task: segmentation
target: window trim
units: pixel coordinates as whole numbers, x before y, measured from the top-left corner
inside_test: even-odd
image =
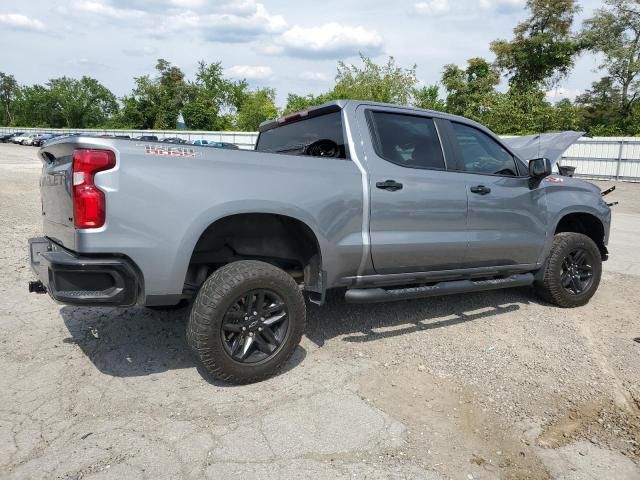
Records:
[[[460,158],[459,165],[461,169],[455,171],[468,174],[507,178],[528,178],[528,174],[524,175],[521,174],[516,155],[501,142],[500,141],[481,129],[473,125],[460,121],[450,120],[451,130],[450,128],[451,134]],[[487,173],[470,171],[465,169],[464,155],[459,141],[455,133],[455,124],[473,129],[485,135],[495,142],[510,155],[514,164],[516,175],[508,175],[492,173]]]
[[[442,171],[450,171],[448,167],[447,156],[443,145],[442,138],[436,120],[433,116],[422,115],[413,113],[398,112],[371,108],[366,108],[364,112],[366,121],[371,139],[371,141],[375,154],[381,159],[394,165],[404,168],[419,170]],[[377,127],[373,118],[374,113],[380,113],[431,120],[433,124],[442,155],[444,166],[443,168],[412,166],[404,165],[384,157],[381,153],[381,147],[379,135],[377,131]]]

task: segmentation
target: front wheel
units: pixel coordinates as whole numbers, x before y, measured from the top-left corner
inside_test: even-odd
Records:
[[[197,357],[211,374],[229,383],[250,383],[260,381],[276,373],[292,354],[300,341],[306,322],[306,308],[302,294],[293,278],[282,270],[267,263],[256,261],[239,261],[227,265],[214,272],[203,284],[194,302],[187,328],[187,341]]]
[[[599,285],[602,271],[602,261],[599,249],[592,239],[585,235],[571,232],[564,232],[555,235],[551,251],[544,267],[542,280],[536,284],[536,290],[539,296],[550,303],[566,308],[578,307],[586,304],[595,293]]]

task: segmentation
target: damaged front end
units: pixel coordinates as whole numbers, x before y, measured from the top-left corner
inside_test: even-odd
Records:
[[[583,132],[565,131],[567,132],[546,133],[510,138],[504,138],[503,140],[510,148],[516,152],[521,159],[527,163],[531,160],[537,158],[547,158],[550,160],[552,167],[557,166],[558,173],[562,176],[573,176],[576,167],[558,165],[558,163],[565,151],[585,134]]]

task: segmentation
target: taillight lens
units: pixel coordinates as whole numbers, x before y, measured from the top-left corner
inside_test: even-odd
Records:
[[[74,224],[77,229],[98,228],[105,224],[105,194],[94,183],[94,175],[98,172],[113,168],[116,164],[115,153],[109,150],[85,149],[76,149],[73,156],[73,192]]]

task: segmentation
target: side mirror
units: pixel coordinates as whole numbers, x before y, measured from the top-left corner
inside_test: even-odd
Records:
[[[552,168],[550,160],[547,158],[537,158],[530,160],[529,165],[529,176],[534,179],[541,179],[552,174]]]

